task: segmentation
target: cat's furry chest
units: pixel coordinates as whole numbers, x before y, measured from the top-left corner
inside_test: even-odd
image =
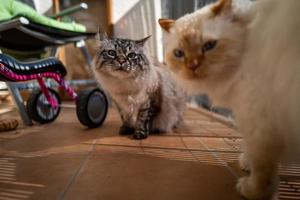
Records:
[[[135,110],[139,108],[141,104],[147,101],[154,92],[158,89],[159,85],[157,78],[155,73],[146,76],[142,78],[131,79],[125,80],[120,80],[113,77],[109,77],[104,75],[99,74],[99,80],[102,84],[109,92],[115,103],[124,110],[126,110],[131,113],[135,112]]]

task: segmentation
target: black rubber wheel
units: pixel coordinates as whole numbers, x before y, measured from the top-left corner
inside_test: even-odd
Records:
[[[104,92],[98,88],[93,88],[85,90],[79,94],[77,99],[76,102],[76,110],[77,116],[79,120],[83,125],[88,127],[89,128],[94,128],[98,127],[102,125],[107,115],[108,107],[108,103],[107,98]]]
[[[42,92],[41,90],[37,89],[32,92],[29,97],[26,106],[29,117],[33,120],[39,123],[43,124],[53,122],[58,116],[60,112],[60,107],[61,101],[56,91],[52,89],[49,89],[49,92],[52,97],[53,98],[57,101],[59,106],[56,108],[54,110],[48,102],[45,96]]]

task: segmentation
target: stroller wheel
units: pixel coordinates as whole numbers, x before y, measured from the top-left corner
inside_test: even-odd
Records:
[[[94,128],[98,127],[103,124],[104,121],[106,117],[108,109],[108,102],[105,93],[101,90],[97,88],[90,88],[92,89],[85,90],[81,93],[79,94],[77,99],[76,102],[76,110],[77,116],[79,120],[81,123],[89,128]]]
[[[33,91],[30,95],[26,105],[27,110],[28,114],[31,118],[33,120],[37,122],[42,124],[49,123],[55,120],[59,114],[60,112],[60,105],[61,101],[56,91],[52,89],[49,89],[49,94],[50,92],[51,97],[57,101],[59,106],[58,105],[55,109],[51,107],[51,106],[48,102],[45,96],[42,92],[42,91],[38,89]]]

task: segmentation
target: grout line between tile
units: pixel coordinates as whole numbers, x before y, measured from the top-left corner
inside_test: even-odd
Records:
[[[183,144],[188,151],[195,160],[199,163],[201,163],[197,156],[196,157],[190,148],[188,148],[188,147],[183,139],[182,134],[178,134],[180,135],[180,138]]]
[[[237,173],[232,169],[230,168],[232,167],[228,166],[227,162],[226,162],[218,156],[216,152],[212,151],[210,151],[210,150],[202,141],[197,138],[196,138],[204,148],[206,148],[216,160],[224,164],[225,167],[230,173],[232,175],[236,178],[238,178],[239,177]]]
[[[79,166],[73,175],[72,175],[63,191],[60,194],[58,198],[60,200],[64,200],[66,195],[73,184],[77,178],[81,173],[83,170],[85,165],[90,157],[92,153],[95,149],[96,139],[95,141],[94,139],[93,144],[91,149],[83,160],[80,164]]]
[[[206,152],[217,151],[221,153],[236,153],[236,151],[222,150],[211,150],[206,148],[204,149],[188,148],[185,146],[184,148],[180,147],[171,147],[153,146],[148,146],[144,145],[141,143],[138,144],[140,145],[136,145],[118,144],[110,144],[102,143],[98,143],[94,145],[103,146],[120,147],[138,147],[142,149],[143,150],[148,149],[152,149],[169,150],[174,150],[185,151],[189,151]]]

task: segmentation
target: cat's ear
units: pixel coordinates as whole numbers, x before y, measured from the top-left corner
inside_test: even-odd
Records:
[[[212,13],[216,16],[219,15],[226,14],[224,15],[230,14],[231,16],[232,12],[232,0],[218,0],[211,8]]]
[[[250,23],[254,17],[255,13],[254,10],[255,10],[253,5],[251,5],[255,3],[249,1],[245,7],[248,9],[244,9],[239,11],[233,9],[233,0],[218,0],[211,8],[211,10],[213,14],[213,16],[221,16],[231,20],[234,22],[238,22],[245,25]]]
[[[142,46],[144,46],[145,42],[152,36],[150,35],[142,39],[138,40],[135,41],[136,44]]]
[[[175,20],[171,19],[166,19],[162,18],[158,20],[159,23],[162,29],[163,29],[167,32],[169,32],[170,28],[174,26],[175,22]]]
[[[99,27],[98,31],[95,37],[95,40],[93,45],[95,46],[95,49],[103,48],[101,47],[108,41],[108,37],[105,31]]]
[[[105,31],[103,31],[99,26],[98,31],[98,33],[96,35],[96,39],[101,42],[107,40],[108,38],[108,37]]]
[[[103,41],[108,40],[108,37],[105,31],[104,33],[100,33],[99,38],[100,41]]]

